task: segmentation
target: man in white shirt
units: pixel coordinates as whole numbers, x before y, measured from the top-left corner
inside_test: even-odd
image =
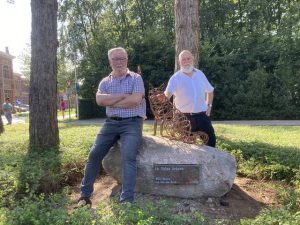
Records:
[[[209,117],[211,113],[212,104],[214,95],[214,89],[207,79],[203,72],[195,68],[194,67],[194,58],[191,52],[187,50],[183,50],[179,55],[179,60],[180,70],[173,75],[172,76],[169,81],[166,89],[164,93],[165,95],[160,97],[162,102],[165,97],[166,96],[169,100],[173,94],[174,98],[175,107],[180,111],[185,114],[190,121],[192,128],[192,132],[198,131],[202,131],[208,134],[209,138],[207,145],[210,146],[215,147],[216,140],[214,130],[211,121]]]

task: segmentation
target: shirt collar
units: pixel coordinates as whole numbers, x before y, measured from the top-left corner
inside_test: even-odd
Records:
[[[126,74],[123,75],[118,77],[114,77],[111,72],[109,75],[109,77],[112,78],[118,79],[122,79],[128,76],[131,76],[130,70],[128,68]]]
[[[179,69],[180,74],[186,76],[187,76],[185,73],[180,70]],[[193,72],[192,76],[196,71],[196,68],[194,67],[192,71]]]

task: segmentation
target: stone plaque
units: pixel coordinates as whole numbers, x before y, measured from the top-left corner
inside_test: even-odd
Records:
[[[153,166],[154,182],[158,184],[186,184],[184,185],[193,184],[199,184],[200,165],[196,164],[154,164]]]

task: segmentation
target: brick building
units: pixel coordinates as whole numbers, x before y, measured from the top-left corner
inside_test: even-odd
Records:
[[[29,102],[29,92],[28,83],[25,78],[24,78],[22,74],[17,73],[13,73],[13,81],[14,85],[13,90],[13,99],[16,100],[16,99],[20,100],[22,104],[28,104]]]
[[[20,99],[23,104],[28,104],[29,98],[29,89],[27,84],[26,81],[21,74],[15,73],[13,71],[13,65],[12,61],[15,57],[14,56],[9,54],[9,51],[7,47],[5,51],[5,52],[0,51],[0,105],[4,102],[5,98],[9,97],[10,98],[12,103],[15,103],[16,99]]]

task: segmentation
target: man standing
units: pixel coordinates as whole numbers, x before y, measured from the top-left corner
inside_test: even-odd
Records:
[[[170,79],[168,83],[167,87],[163,95],[159,97],[161,101],[166,100],[166,96],[169,100],[173,94],[175,98],[174,102],[177,109],[186,115],[186,117],[190,120],[191,124],[191,132],[202,131],[208,134],[209,140],[207,144],[209,146],[215,147],[216,141],[214,130],[210,118],[209,118],[211,111],[213,99],[214,94],[213,93],[214,89],[207,79],[203,72],[195,68],[194,67],[194,58],[191,52],[187,50],[183,50],[179,55],[179,60],[180,70],[173,75]]]
[[[10,102],[10,98],[8,96],[5,100],[5,102],[4,104],[3,102],[2,109],[4,112],[4,114],[8,122],[7,125],[10,125],[12,122],[12,114],[13,108]]]
[[[119,140],[121,145],[122,165],[122,191],[120,197],[120,202],[132,202],[134,199],[134,190],[136,182],[136,171],[137,173],[136,159],[137,151],[142,139],[142,132],[143,120],[146,116],[146,105],[144,97],[145,93],[143,81],[140,75],[128,70],[127,66],[128,62],[128,56],[126,50],[119,47],[108,50],[108,55],[109,63],[112,69],[111,74],[106,77],[100,82],[96,96],[97,105],[106,106],[106,112],[107,118],[102,128],[97,136],[93,146],[90,151],[87,163],[85,169],[84,177],[81,184],[81,196],[78,202],[78,206],[91,205],[90,198],[92,194],[94,181],[99,173],[100,168],[100,164],[111,147]]]

